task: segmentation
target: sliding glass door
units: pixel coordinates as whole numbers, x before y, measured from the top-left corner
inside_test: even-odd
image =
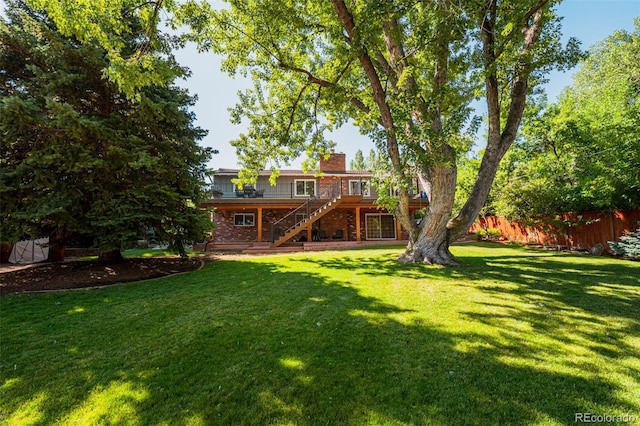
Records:
[[[392,214],[366,214],[365,218],[366,232],[366,240],[396,239],[396,231],[395,220]]]

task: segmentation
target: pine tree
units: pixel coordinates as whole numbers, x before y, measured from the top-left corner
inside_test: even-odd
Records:
[[[358,149],[355,154],[354,161],[353,159],[350,163],[350,168],[351,170],[362,171],[367,170],[362,150]]]
[[[92,237],[104,260],[119,260],[121,248],[141,237],[148,228],[153,229],[159,240],[169,243],[170,247],[183,254],[185,242],[201,238],[210,225],[206,212],[197,209],[197,203],[204,197],[203,186],[205,164],[211,153],[196,144],[207,133],[193,124],[194,117],[189,108],[195,101],[186,91],[170,84],[161,84],[143,89],[137,101],[130,100],[102,75],[108,65],[104,49],[97,44],[63,36],[45,14],[33,11],[20,1],[8,1],[7,19],[0,20],[0,116],[0,230],[3,240],[14,240],[24,234],[65,236],[73,233]],[[133,51],[146,36],[133,17],[127,33],[122,34],[123,49]],[[179,67],[168,52],[159,50],[177,74],[186,74],[186,70]]]

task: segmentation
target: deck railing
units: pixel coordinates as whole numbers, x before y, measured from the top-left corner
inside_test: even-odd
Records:
[[[300,195],[296,195],[294,182],[272,186],[265,182],[260,182],[254,186],[245,186],[242,190],[238,190],[232,183],[218,184],[210,188],[211,197],[215,199],[231,199],[254,198],[283,199],[298,199],[303,200],[309,196]],[[377,198],[375,190],[368,185],[364,185],[365,179],[361,179],[359,184],[349,187],[354,179],[349,179],[345,178],[339,180],[343,193],[353,195],[363,195],[368,198]],[[322,185],[322,181],[318,184]],[[322,194],[318,198],[322,198]]]

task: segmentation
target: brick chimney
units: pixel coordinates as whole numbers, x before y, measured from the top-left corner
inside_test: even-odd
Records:
[[[335,150],[330,150],[330,157],[326,160],[320,158],[320,172],[346,172],[346,154],[342,153],[335,153]]]

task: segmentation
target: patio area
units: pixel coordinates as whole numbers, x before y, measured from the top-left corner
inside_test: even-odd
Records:
[[[240,252],[246,254],[264,254],[284,252],[292,252],[313,251],[332,250],[349,249],[363,247],[392,246],[402,246],[407,244],[408,240],[382,240],[378,241],[366,240],[361,241],[322,241],[300,242],[289,242],[275,248],[270,247],[271,243],[267,242],[242,242],[208,243],[199,243],[194,245],[193,249],[197,251],[203,251]]]

